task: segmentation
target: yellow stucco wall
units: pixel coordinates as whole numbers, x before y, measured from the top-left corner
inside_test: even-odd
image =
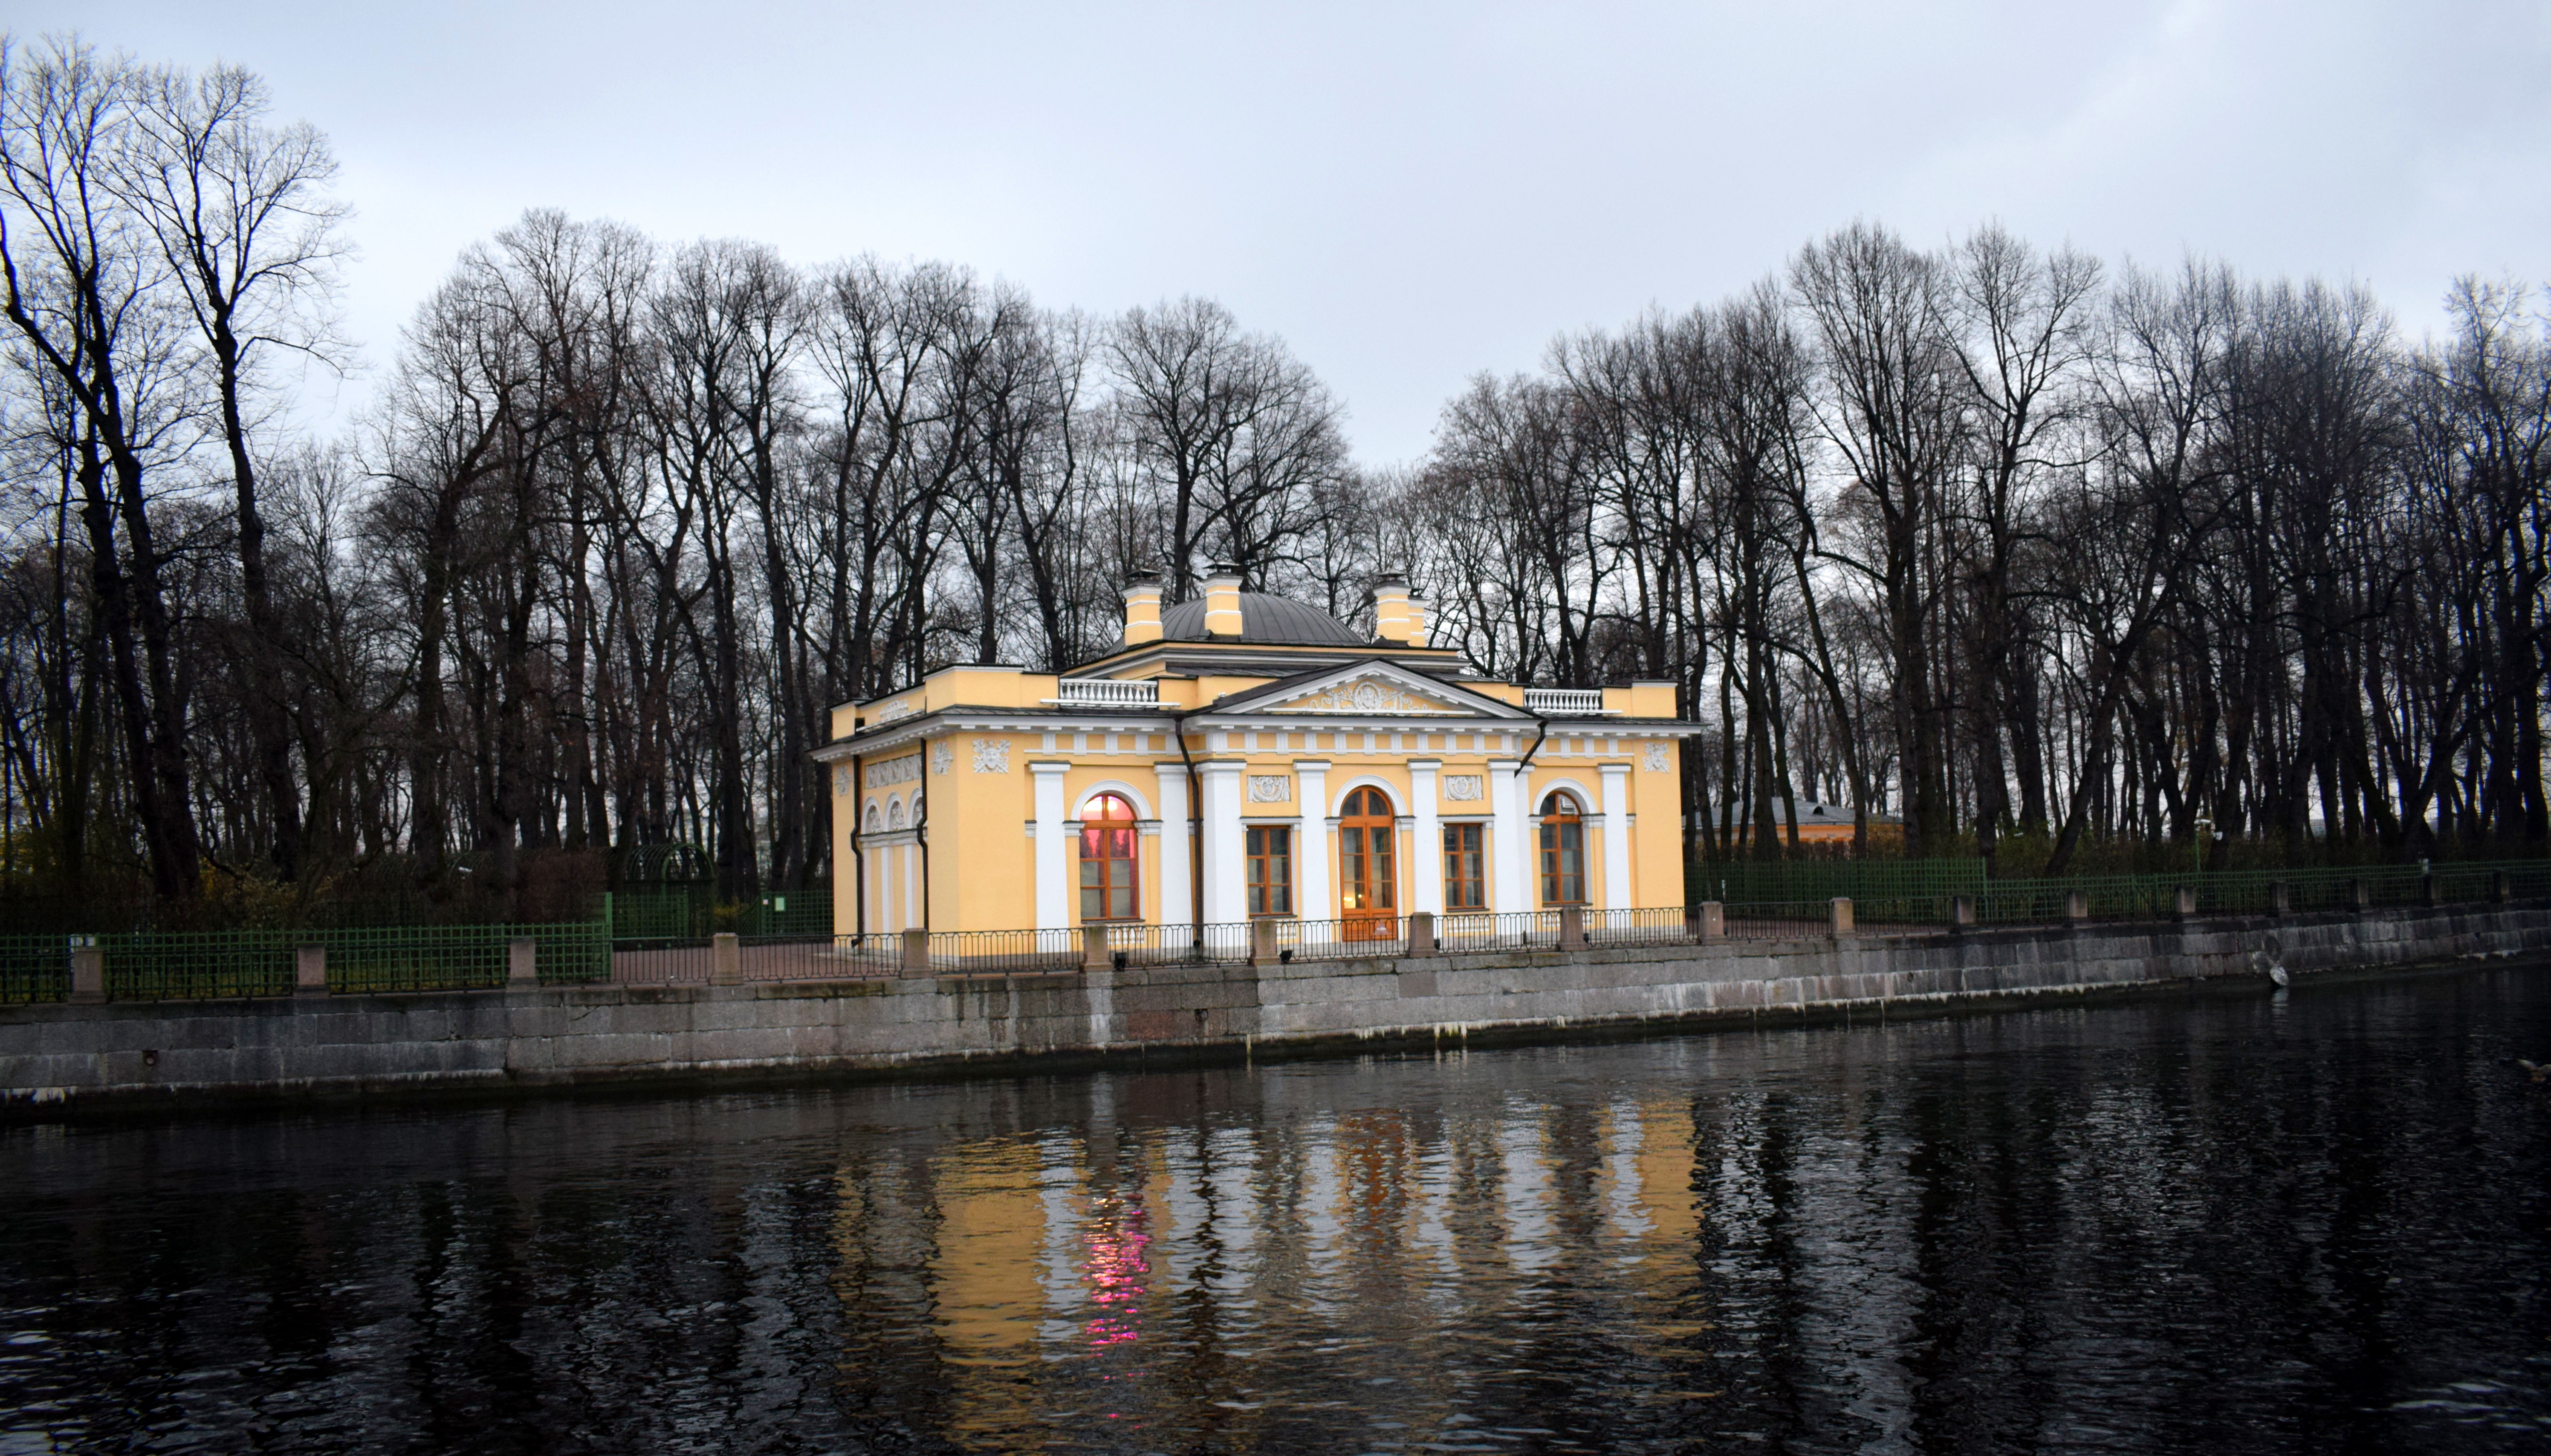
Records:
[[[1403,913],[1418,907],[1417,877],[1442,874],[1441,840],[1415,843],[1410,759],[1437,761],[1437,818],[1486,820],[1492,807],[1487,764],[1533,753],[1527,811],[1534,820],[1549,791],[1564,784],[1580,792],[1588,818],[1603,813],[1602,766],[1628,766],[1630,897],[1636,907],[1673,907],[1682,901],[1679,753],[1672,738],[1629,722],[1593,734],[1553,732],[1535,747],[1537,725],[1416,717],[1397,731],[1275,730],[1188,733],[1184,747],[1195,765],[1225,761],[1242,767],[1242,823],[1302,819],[1328,840],[1329,894],[1320,906],[1296,902],[1297,916],[1322,921],[1340,916],[1339,855],[1332,820],[1349,789],[1368,781],[1383,787],[1399,817],[1396,906]],[[1104,789],[1124,792],[1147,823],[1164,813],[1159,768],[1182,766],[1177,742],[1163,731],[940,729],[924,743],[908,742],[865,756],[858,793],[835,796],[837,933],[858,928],[863,896],[850,833],[871,805],[909,807],[917,791],[927,803],[927,865],[889,830],[882,843],[864,834],[868,931],[893,930],[919,920],[904,913],[905,883],[926,883],[931,929],[1007,930],[1036,924],[1034,763],[1064,762],[1064,819],[1076,823],[1088,798]],[[1059,692],[1057,677],[1006,668],[949,668],[903,694],[833,711],[836,738],[924,715],[963,709],[1047,713]],[[1190,919],[1195,896],[1189,875],[1165,884],[1163,843],[1188,841],[1186,818],[1146,825],[1140,839],[1140,909],[1146,922]],[[1163,708],[1201,707],[1271,681],[1263,676],[1159,677]],[[1642,684],[1602,690],[1605,710],[1627,718],[1672,719],[1673,684]],[[1604,907],[1608,848],[1601,825],[1588,822],[1584,833],[1587,904]],[[1288,778],[1293,802],[1261,804],[1246,799],[1249,775]],[[1297,760],[1328,762],[1321,804],[1301,805]],[[1077,849],[1067,847],[1066,916],[1078,923]],[[1482,797],[1466,802],[1446,798],[1447,779],[1479,775]],[[1499,911],[1538,907],[1538,845],[1529,837],[1522,849],[1535,907],[1493,905]],[[1467,683],[1482,696],[1519,704],[1524,690],[1509,684]],[[1499,850],[1492,822],[1483,835],[1490,866]]]
[[[1123,792],[1145,821],[1159,821],[1164,805],[1157,766],[1180,762],[1163,734],[1119,734],[1119,751],[1107,754],[1102,742],[1074,749],[1068,733],[1049,751],[1045,734],[958,732],[915,754],[899,752],[864,766],[871,772],[917,757],[921,776],[867,788],[859,805],[911,804],[916,789],[927,797],[929,924],[940,929],[1019,929],[1034,923],[1034,777],[1031,762],[1064,762],[1065,817],[1076,823],[1088,799],[1100,792]],[[1462,774],[1487,779],[1490,758],[1512,758],[1511,735],[1489,734],[1490,750],[1468,746],[1479,734],[1403,734],[1401,749],[1362,747],[1363,734],[1318,734],[1316,745],[1293,746],[1302,735],[1287,733],[1287,746],[1213,752],[1199,733],[1188,738],[1196,762],[1237,762],[1245,776],[1282,776],[1290,783],[1290,802],[1241,804],[1242,823],[1307,819],[1330,838],[1332,904],[1295,907],[1305,920],[1338,916],[1335,835],[1328,825],[1349,790],[1365,782],[1380,785],[1403,820],[1413,818],[1411,757],[1438,760],[1436,813],[1440,820],[1484,818],[1490,802],[1447,800],[1444,781]],[[1682,892],[1674,752],[1665,771],[1648,769],[1645,739],[1632,737],[1614,754],[1606,742],[1565,739],[1544,746],[1530,777],[1532,811],[1562,786],[1581,793],[1589,816],[1602,812],[1602,764],[1629,765],[1631,895],[1638,906],[1677,906]],[[871,895],[870,931],[902,927],[900,879],[922,868],[891,833],[867,839]],[[1165,896],[1176,895],[1176,919],[1189,918],[1192,887],[1163,883],[1162,836],[1187,833],[1182,821],[1147,824],[1140,837],[1140,904],[1146,922],[1162,921]],[[1418,845],[1413,825],[1402,823],[1398,837],[1398,907],[1415,908],[1417,874],[1441,874],[1441,841]],[[1599,825],[1589,823],[1584,833],[1588,902],[1602,904],[1609,848]],[[836,900],[848,934],[857,912],[846,813],[838,820],[845,839],[836,878]],[[1295,762],[1313,756],[1330,764],[1320,805],[1303,805]],[[1068,852],[1067,912],[1074,924],[1078,914],[1075,847]],[[1540,890],[1534,843],[1524,846],[1536,901]],[[1492,863],[1499,828],[1488,823],[1483,837]],[[992,748],[977,769],[976,743]]]

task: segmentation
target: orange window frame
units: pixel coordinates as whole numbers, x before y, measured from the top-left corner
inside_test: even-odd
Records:
[[[1485,910],[1484,879],[1484,825],[1478,824],[1444,825],[1444,859],[1445,909],[1449,911]]]
[[[1139,831],[1131,805],[1113,794],[1097,796],[1084,808],[1080,832],[1080,919],[1085,922],[1132,921],[1140,919],[1139,872]]]
[[[1547,905],[1584,905],[1584,864],[1582,816],[1575,800],[1564,792],[1554,793],[1545,800],[1539,833],[1542,877],[1542,902]]]
[[[1246,878],[1247,914],[1252,918],[1289,917],[1294,913],[1292,830],[1290,825],[1252,825],[1246,829]]]

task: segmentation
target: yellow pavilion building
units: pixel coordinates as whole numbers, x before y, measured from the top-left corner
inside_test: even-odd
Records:
[[[1215,567],[1199,599],[1164,607],[1157,577],[1128,585],[1119,648],[1061,676],[1002,666],[951,666],[906,691],[834,709],[826,760],[835,797],[836,934],[863,937],[910,930],[1073,932],[1101,923],[1168,944],[1273,918],[1345,940],[1398,938],[1400,918],[1422,911],[1443,921],[1579,907],[1585,915],[1676,907],[1683,901],[1678,738],[1698,729],[1675,716],[1675,686],[1657,681],[1585,691],[1531,688],[1480,677],[1455,651],[1428,645],[1424,602],[1394,580],[1375,588],[1375,637],[1290,599],[1243,591],[1239,572]]]

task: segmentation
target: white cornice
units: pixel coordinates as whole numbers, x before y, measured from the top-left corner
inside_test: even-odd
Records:
[[[1185,731],[1414,734],[1483,731],[1536,737],[1546,723],[1549,736],[1686,737],[1703,732],[1704,725],[1687,721],[1610,718],[1571,720],[1445,713],[1354,717],[1283,710],[1218,712],[1207,706],[1181,720],[1174,709],[1156,713],[1059,714],[999,708],[952,708],[869,728],[812,750],[811,758],[827,763],[885,755],[943,734],[962,732],[1079,733],[1178,732],[1182,722]]]

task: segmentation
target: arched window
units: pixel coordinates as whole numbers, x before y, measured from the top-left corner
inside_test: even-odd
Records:
[[[887,825],[890,830],[899,830],[905,826],[904,808],[899,800],[889,800]]]
[[[1342,918],[1349,922],[1348,938],[1386,938],[1395,931],[1380,924],[1395,916],[1395,813],[1389,800],[1378,788],[1361,787],[1347,795],[1339,823]]]
[[[1542,900],[1547,905],[1581,904],[1584,903],[1583,844],[1582,815],[1577,801],[1565,792],[1554,792],[1543,801],[1540,833]]]
[[[1104,793],[1089,800],[1082,809],[1079,846],[1081,911],[1082,922],[1127,921],[1139,919],[1139,899],[1137,891],[1138,834],[1134,810],[1122,797]]]
[[[866,832],[873,834],[880,831],[882,825],[882,818],[877,804],[872,801],[867,805],[864,818],[864,827]]]

